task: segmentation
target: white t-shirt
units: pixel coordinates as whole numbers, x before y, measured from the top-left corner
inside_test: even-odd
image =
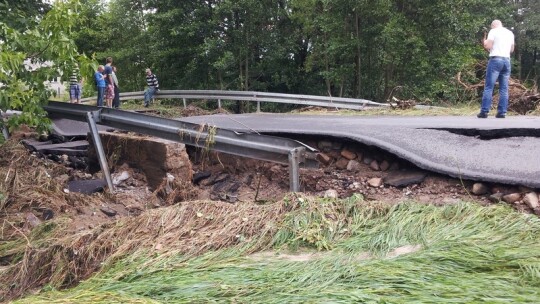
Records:
[[[515,42],[514,39],[514,35],[511,31],[506,28],[502,27],[498,27],[490,30],[487,37],[487,40],[493,40],[493,47],[491,48],[489,56],[510,57],[511,49]]]

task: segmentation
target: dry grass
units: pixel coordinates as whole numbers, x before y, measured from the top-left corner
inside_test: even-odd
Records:
[[[48,284],[58,287],[67,287],[87,278],[102,267],[104,263],[109,263],[139,251],[163,252],[167,255],[183,254],[188,255],[196,255],[212,250],[217,250],[241,243],[248,243],[256,237],[257,241],[252,244],[252,250],[258,250],[268,245],[276,229],[275,224],[287,208],[285,204],[262,206],[245,204],[239,205],[231,205],[226,203],[198,201],[185,203],[167,208],[151,210],[135,218],[125,218],[114,224],[103,225],[89,232],[59,237],[60,232],[55,232],[46,246],[37,246],[33,237],[24,248],[24,253],[20,261],[8,267],[0,276],[0,284],[12,288],[0,291],[0,298],[12,298],[20,295],[27,291]]]

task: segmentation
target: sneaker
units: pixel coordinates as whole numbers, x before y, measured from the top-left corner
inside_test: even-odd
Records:
[[[497,113],[495,117],[498,118],[505,118],[505,114],[498,113],[498,115]]]
[[[476,116],[479,118],[487,118],[488,116],[488,114],[486,113],[481,112]]]

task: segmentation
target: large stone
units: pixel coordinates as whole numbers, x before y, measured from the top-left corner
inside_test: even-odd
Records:
[[[332,142],[324,140],[323,141],[319,141],[317,145],[320,151],[327,152],[331,150],[332,150],[332,146],[333,146]]]
[[[382,178],[372,178],[367,181],[367,183],[372,187],[380,187],[383,183],[383,182]]]
[[[116,186],[120,184],[126,180],[130,178],[130,173],[127,171],[123,171],[120,173],[115,173],[111,174],[112,178],[112,184]]]
[[[194,184],[198,184],[203,180],[204,180],[210,177],[211,176],[211,172],[209,171],[205,171],[201,172],[198,172],[193,175],[193,182]]]
[[[32,213],[28,212],[26,215],[26,223],[25,223],[30,230],[41,224],[41,220],[38,218]]]
[[[106,180],[102,179],[94,179],[90,180],[75,180],[68,182],[67,187],[70,192],[74,192],[86,194],[90,194],[102,191],[108,186]]]
[[[358,161],[354,160],[351,160],[348,162],[347,169],[349,171],[355,172],[360,170],[361,169],[361,165]]]
[[[523,202],[528,205],[531,209],[535,209],[540,207],[538,194],[534,192],[530,192],[525,195],[523,199]]]
[[[332,159],[331,158],[331,157],[324,153],[317,153],[316,157],[318,161],[325,165],[331,164],[330,163]]]
[[[510,204],[515,203],[521,199],[521,194],[519,193],[512,193],[510,194],[504,195],[502,198],[503,201]]]
[[[381,171],[386,171],[390,168],[390,164],[387,160],[383,160],[380,164],[380,167]]]
[[[186,151],[184,144],[158,138],[141,136],[137,136],[132,134],[105,132],[100,132],[102,144],[110,164],[112,163],[113,167],[119,164],[127,163],[130,167],[141,169],[145,174],[148,184],[151,189],[156,189],[163,181],[168,172],[180,180],[188,181],[192,181],[192,166]],[[89,154],[94,161],[98,162],[92,140]]]
[[[485,184],[481,183],[475,183],[472,188],[472,193],[476,195],[483,195],[488,193],[489,191],[489,189]]]
[[[390,171],[384,181],[385,184],[396,187],[404,187],[408,185],[422,183],[427,175],[425,172],[419,171]]]
[[[491,202],[495,203],[499,203],[502,199],[503,195],[504,197],[503,193],[499,192],[495,193],[489,196],[488,198]]]
[[[347,168],[349,161],[349,160],[344,158],[340,158],[336,163],[336,168],[341,169],[339,170],[343,170]]]
[[[113,217],[111,216],[115,216],[117,213],[117,211],[107,206],[103,206],[100,208],[100,212],[101,211],[108,216]]]
[[[379,164],[377,160],[373,160],[370,164],[370,168],[375,171],[379,171],[381,170]]]
[[[337,199],[339,196],[337,191],[333,189],[330,189],[326,191],[324,195],[325,198],[330,198]]]
[[[356,153],[353,152],[346,149],[343,149],[340,154],[345,158],[349,160],[352,160],[357,158],[357,157]]]

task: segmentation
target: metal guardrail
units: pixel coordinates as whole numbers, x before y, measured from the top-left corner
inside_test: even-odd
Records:
[[[257,111],[260,112],[260,102],[266,102],[305,105],[313,106],[332,107],[346,109],[362,110],[366,108],[375,107],[389,107],[388,104],[379,103],[363,99],[346,98],[322,96],[286,94],[264,92],[244,91],[199,90],[161,90],[153,97],[157,99],[184,99],[184,107],[187,107],[187,99],[212,100],[217,100],[219,109],[221,106],[221,100],[252,101],[257,102]],[[144,99],[144,91],[132,92],[120,93],[120,100],[131,100]],[[97,99],[95,97],[81,99],[82,102],[88,102]]]
[[[318,167],[315,154],[316,150],[297,141],[289,139],[252,133],[240,133],[207,125],[201,125],[137,113],[98,107],[57,102],[51,102],[43,108],[48,112],[51,118],[63,118],[82,121],[88,121],[92,130],[92,120],[99,124],[125,130],[158,137],[201,148],[218,151],[234,155],[289,165],[291,191],[299,192],[299,165],[310,168]],[[109,170],[102,167],[104,172]]]

